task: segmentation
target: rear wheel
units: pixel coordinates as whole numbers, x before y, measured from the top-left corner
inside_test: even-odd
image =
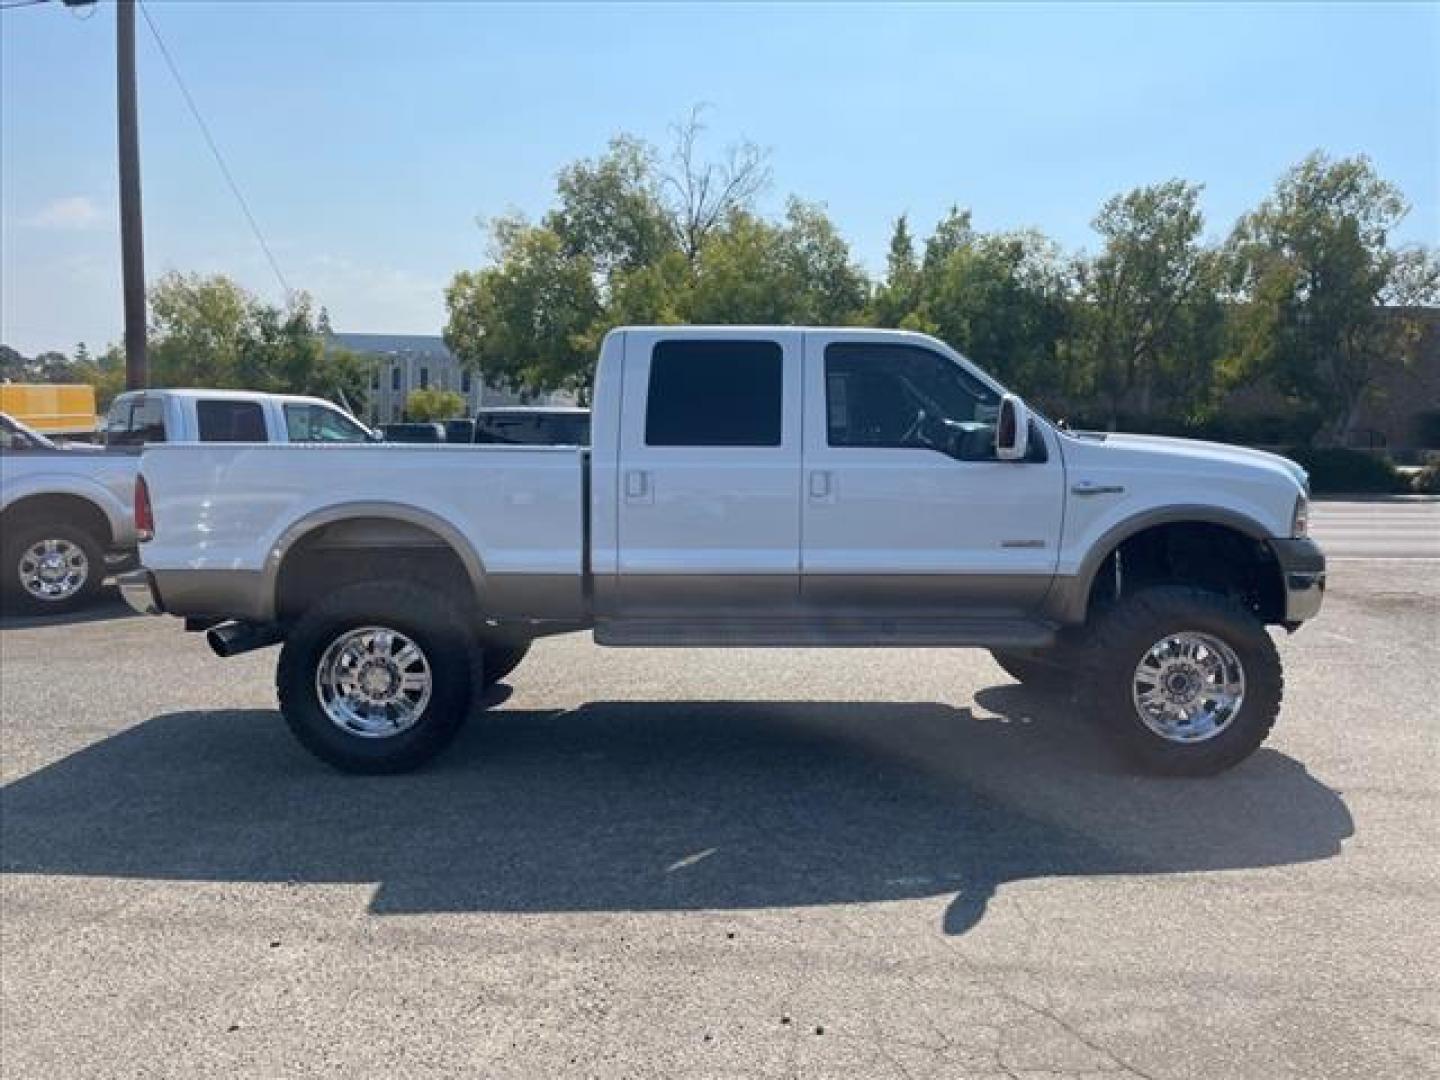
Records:
[[[477,654],[465,617],[438,592],[409,584],[380,582],[349,586],[313,606],[290,628],[277,670],[277,692],[286,722],[305,749],[339,770],[360,773],[391,773],[414,769],[447,747],[466,718]]]
[[[1085,695],[1099,718],[1138,764],[1148,771],[1168,775],[1197,776],[1217,773],[1242,761],[1265,741],[1277,717],[1284,689],[1279,655],[1265,627],[1244,605],[1226,597],[1187,587],[1160,587],[1139,592],[1098,617],[1091,635]]]
[[[105,573],[104,553],[100,543],[84,529],[62,522],[53,524],[35,523],[17,527],[13,538],[7,538],[4,550],[4,595],[17,609],[37,613],[65,613],[84,607],[93,601],[102,584]]]

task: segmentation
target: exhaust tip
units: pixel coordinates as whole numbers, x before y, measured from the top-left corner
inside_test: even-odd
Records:
[[[228,658],[278,643],[281,636],[277,628],[236,621],[229,621],[213,627],[206,631],[206,640],[215,654],[222,658]]]

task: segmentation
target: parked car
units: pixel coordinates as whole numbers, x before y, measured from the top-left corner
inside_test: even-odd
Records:
[[[590,441],[590,411],[584,408],[572,407],[497,407],[479,410],[474,421],[474,442],[494,444],[587,446]]]
[[[1045,687],[1070,680],[1142,766],[1167,774],[1213,774],[1247,757],[1267,736],[1280,708],[1282,666],[1266,626],[1294,629],[1320,611],[1326,560],[1307,534],[1307,477],[1294,462],[1263,452],[1178,439],[1061,431],[945,344],[918,333],[856,329],[667,327],[616,329],[601,346],[590,448],[497,446],[405,454],[355,445],[314,455],[285,447],[149,446],[137,495],[145,568],[120,579],[133,607],[203,620],[221,656],[281,641],[277,680],[281,711],[302,745],[337,768],[366,772],[408,770],[436,754],[457,732],[475,692],[512,671],[538,636],[593,627],[596,643],[615,646],[973,646],[986,648],[1019,681]]]
[[[444,425],[438,422],[399,422],[380,425],[384,441],[394,443],[407,443],[430,444],[442,443],[446,441],[446,433]]]
[[[473,442],[475,434],[475,420],[471,418],[454,418],[443,422],[445,441],[449,443],[457,443],[464,444]]]
[[[330,403],[317,398],[236,391],[187,389],[133,391],[115,397],[104,425],[105,449],[60,446],[11,421],[0,454],[0,588],[7,606],[50,613],[72,610],[91,601],[101,586],[108,565],[122,564],[134,556],[133,491],[141,447],[150,442],[362,442],[373,437],[363,425]]]

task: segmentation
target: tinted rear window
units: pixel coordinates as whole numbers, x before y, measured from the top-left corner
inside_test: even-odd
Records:
[[[196,403],[199,439],[205,442],[266,442],[267,438],[262,409],[257,402],[217,400],[203,400]]]
[[[646,444],[652,446],[691,446],[772,447],[781,445],[782,420],[782,350],[776,342],[750,340],[709,340],[701,341],[668,341],[657,344],[652,354],[646,417]]]

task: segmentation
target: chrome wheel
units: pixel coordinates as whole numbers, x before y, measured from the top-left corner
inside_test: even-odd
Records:
[[[79,545],[62,538],[40,539],[23,550],[18,561],[18,573],[21,586],[28,595],[43,602],[57,602],[70,599],[84,588],[90,573],[89,559]]]
[[[344,632],[327,647],[316,671],[316,693],[329,720],[346,733],[366,738],[386,738],[401,734],[416,726],[430,700],[434,682],[429,661],[418,645],[403,634],[389,628],[370,626]]]
[[[1243,705],[1246,686],[1244,669],[1236,653],[1225,642],[1209,634],[1191,631],[1167,635],[1148,649],[1135,669],[1131,696],[1139,717],[1154,734],[1176,743],[1198,743],[1214,737],[1227,729]]]

